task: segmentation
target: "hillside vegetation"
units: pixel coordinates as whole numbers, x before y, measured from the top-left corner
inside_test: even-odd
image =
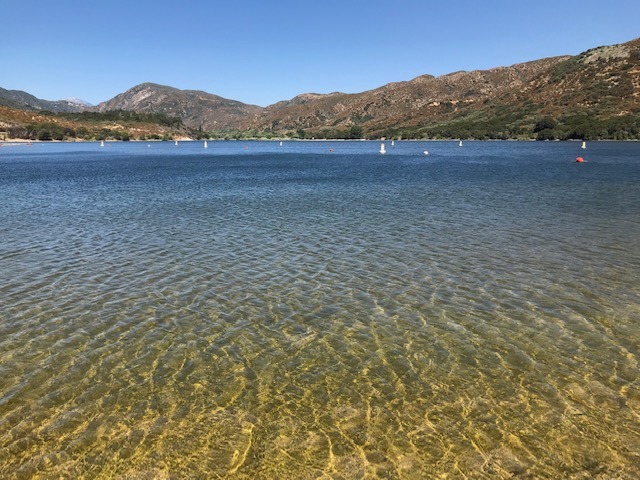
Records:
[[[0,139],[18,139],[48,141],[54,140],[61,141],[88,140],[126,140],[171,139],[185,137],[197,137],[198,133],[184,127],[180,119],[156,113],[142,113],[122,111],[63,113],[40,112],[36,114],[32,112],[0,106]]]

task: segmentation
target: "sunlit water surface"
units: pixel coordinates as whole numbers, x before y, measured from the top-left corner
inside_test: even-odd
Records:
[[[303,478],[637,478],[640,474],[640,143],[593,143],[581,151],[578,143],[466,142],[398,142],[379,155],[379,142],[212,142],[205,151],[200,143],[46,144],[0,147],[0,478]]]

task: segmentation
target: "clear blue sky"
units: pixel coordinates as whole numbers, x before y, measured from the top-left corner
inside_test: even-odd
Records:
[[[475,0],[441,1],[419,0],[330,0],[324,1],[254,0],[212,1],[87,0],[0,0],[1,25],[0,60],[0,88],[23,90],[50,101],[74,96],[96,104],[147,80],[184,89],[202,90],[239,101],[263,106],[307,92],[328,93],[333,91],[360,92],[394,81],[408,80],[423,74],[440,75],[460,70],[484,69],[564,54],[577,54],[593,47],[625,42],[640,36],[640,0]]]

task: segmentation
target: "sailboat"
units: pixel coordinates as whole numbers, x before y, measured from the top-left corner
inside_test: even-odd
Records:
[[[380,152],[380,154],[385,154],[386,152],[385,148],[385,144],[383,143],[381,143]]]
[[[583,149],[586,149],[586,141],[583,141],[581,145],[582,150]]]
[[[283,142],[281,140],[280,145],[281,146],[283,146]]]
[[[392,139],[391,146],[394,146],[395,145],[394,140],[393,141]]]
[[[204,148],[208,148],[208,144],[206,140],[204,142]]]
[[[459,142],[459,146],[462,147],[463,145],[463,143],[461,139]]]
[[[178,142],[177,139],[175,142],[175,146],[178,146]]]
[[[105,145],[103,139],[100,144],[100,147],[104,147]]]

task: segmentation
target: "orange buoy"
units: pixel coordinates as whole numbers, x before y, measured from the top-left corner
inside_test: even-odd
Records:
[[[576,160],[577,163],[583,163],[584,161],[585,160],[581,157],[577,157]]]

